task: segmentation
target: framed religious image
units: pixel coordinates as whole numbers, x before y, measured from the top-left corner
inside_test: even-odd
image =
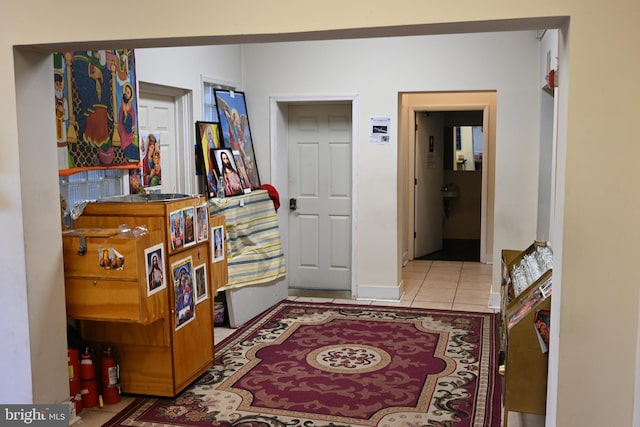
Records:
[[[196,266],[194,271],[195,281],[196,299],[196,303],[200,303],[208,298],[207,282],[206,271],[206,264],[201,264],[203,265]]]
[[[211,228],[212,256],[212,262],[216,263],[223,260],[225,256],[224,226],[217,226]]]
[[[214,92],[218,114],[220,129],[225,148],[229,148],[242,159],[242,165],[245,172],[243,179],[247,180],[245,188],[254,190],[259,189],[261,184],[255,157],[245,97],[243,92],[215,89]]]
[[[214,154],[218,171],[224,184],[224,191],[225,197],[240,195],[245,193],[244,181],[238,171],[236,160],[233,155],[232,150],[225,148],[221,149],[215,149]]]
[[[201,163],[200,167],[206,176],[207,192],[208,198],[215,197],[217,192],[217,185],[218,177],[213,158],[211,156],[212,151],[217,148],[223,148],[223,145],[220,133],[219,123],[199,121],[196,124],[196,157]]]
[[[172,274],[174,294],[175,330],[180,329],[195,318],[195,306],[193,286],[193,275],[192,258],[189,257],[172,264]]]
[[[196,208],[196,236],[197,244],[208,239],[209,222],[208,220],[209,218],[207,205],[203,205]]]
[[[147,296],[152,295],[166,288],[166,277],[164,273],[164,245],[161,243],[145,249],[144,253],[145,253],[147,285]]]
[[[195,227],[195,207],[190,207],[182,210],[183,219],[184,227],[184,246],[187,247],[196,244]]]
[[[241,184],[243,188],[244,193],[248,193],[251,192],[251,188],[249,179],[242,157],[238,151],[232,151],[233,156],[235,160],[237,171],[240,177]]]
[[[161,192],[162,179],[161,162],[160,133],[141,132],[141,141],[142,141],[140,150],[141,166],[141,177],[142,185],[146,190],[146,192],[153,191]]]
[[[170,212],[170,230],[172,249],[178,249],[184,247],[184,220],[183,215],[181,210]]]

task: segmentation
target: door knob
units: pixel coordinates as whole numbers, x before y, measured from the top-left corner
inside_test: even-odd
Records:
[[[290,198],[289,203],[289,209],[292,210],[296,210],[297,208],[297,199],[295,198]]]

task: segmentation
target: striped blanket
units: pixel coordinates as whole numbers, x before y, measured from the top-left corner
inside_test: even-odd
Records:
[[[285,276],[286,272],[286,267],[275,208],[266,190],[255,190],[248,194],[220,199],[214,198],[209,200],[208,204],[210,216],[219,215],[224,215],[226,222],[226,230],[228,273],[228,283],[219,290],[231,289],[249,285],[263,284]]]

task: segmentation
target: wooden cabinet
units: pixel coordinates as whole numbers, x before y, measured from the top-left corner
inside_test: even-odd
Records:
[[[543,351],[535,326],[535,316],[539,311],[550,310],[552,270],[548,269],[520,293],[516,291],[512,275],[513,267],[521,263],[525,255],[532,254],[536,249],[537,243],[522,251],[502,250],[502,277],[501,296],[500,343],[503,362],[501,368],[504,372],[503,390],[504,426],[507,427],[508,411],[545,415],[546,399],[548,353]]]
[[[126,393],[162,396],[175,396],[212,366],[214,354],[213,297],[219,281],[226,278],[226,261],[213,264],[210,256],[209,221],[225,221],[219,218],[210,218],[204,200],[198,196],[164,197],[160,195],[151,200],[133,195],[88,204],[70,231],[63,235],[67,310],[68,317],[78,320],[83,339],[98,352],[107,347],[113,347],[119,360],[121,389]],[[99,252],[105,248],[125,259],[123,268],[105,268],[100,265]],[[150,283],[151,255],[158,254],[165,284],[154,290]],[[196,291],[195,269],[206,276],[206,298],[201,288]],[[174,218],[182,221],[182,237],[174,243]],[[198,207],[202,207],[206,224],[197,223]],[[207,232],[199,239],[197,234],[199,224]],[[183,271],[187,275],[183,283],[179,276]],[[85,248],[85,255],[78,256],[81,246]],[[134,233],[136,227],[142,227],[142,233]]]
[[[161,318],[167,310],[165,293],[156,293],[149,296],[146,290],[144,248],[158,244],[161,240],[160,233],[156,232],[135,236],[129,233],[119,233],[117,229],[88,228],[71,230],[63,233],[63,245],[65,265],[65,287],[67,316],[76,319],[133,322],[147,325]]]

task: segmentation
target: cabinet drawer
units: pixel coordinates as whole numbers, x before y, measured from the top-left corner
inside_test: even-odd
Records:
[[[65,281],[67,315],[75,319],[94,320],[129,321],[140,322],[147,321],[142,317],[140,287],[138,281],[124,281],[84,278],[72,278],[68,277]]]
[[[66,276],[78,276],[100,278],[112,280],[137,280],[139,276],[138,253],[149,243],[147,235],[137,238],[117,234],[117,230],[111,230],[112,235],[108,235],[109,229],[82,230],[63,232],[64,268]]]

